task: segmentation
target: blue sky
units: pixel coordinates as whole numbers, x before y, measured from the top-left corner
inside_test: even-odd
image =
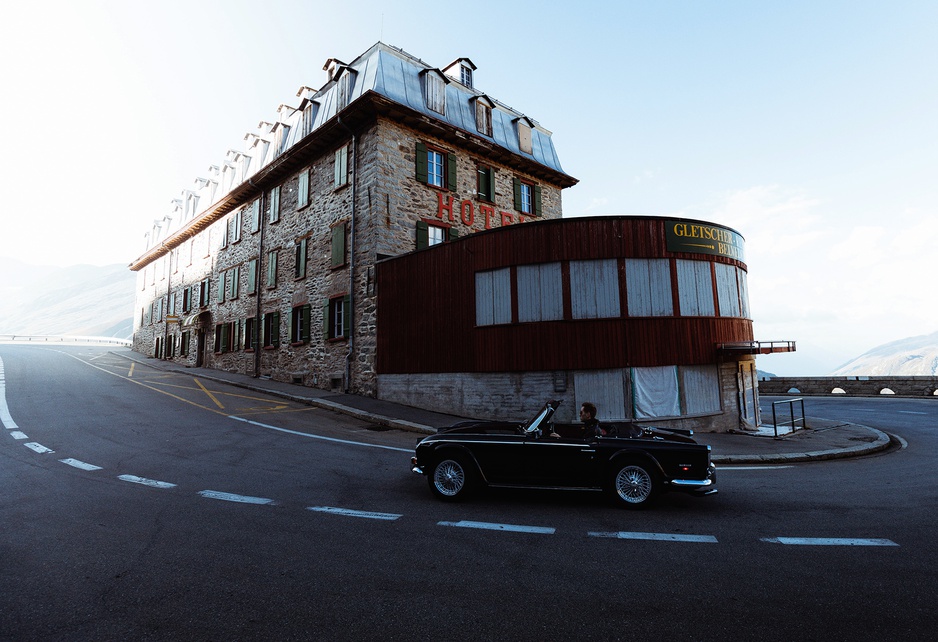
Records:
[[[342,3],[284,1],[88,2],[17,3],[5,8],[0,33],[1,120],[5,125],[3,173],[5,205],[0,221],[0,255],[38,264],[128,263],[142,250],[143,234],[153,220],[168,213],[173,198],[272,114],[280,103],[294,104],[298,87],[324,85],[323,63],[332,56],[349,62],[380,39],[439,67],[465,55],[475,61],[477,87],[551,129],[565,170],[581,182],[564,193],[564,215],[658,215],[696,218],[729,225],[745,236],[756,339],[798,341],[798,353],[760,358],[758,367],[782,374],[823,374],[878,344],[938,330],[938,304],[932,292],[938,225],[938,87],[936,82],[938,2],[607,2],[549,3],[373,1]],[[37,221],[53,235],[37,236]]]

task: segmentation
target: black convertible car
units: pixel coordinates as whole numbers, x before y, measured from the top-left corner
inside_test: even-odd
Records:
[[[710,446],[696,443],[691,437],[692,432],[643,427],[633,423],[601,423],[605,436],[583,439],[575,426],[555,425],[552,420],[559,401],[549,401],[528,424],[488,421],[469,421],[441,429],[417,443],[412,472],[427,475],[431,491],[442,500],[460,500],[478,486],[604,490],[620,505],[633,508],[646,507],[661,491],[672,490],[702,495],[717,493],[715,471],[710,456]]]

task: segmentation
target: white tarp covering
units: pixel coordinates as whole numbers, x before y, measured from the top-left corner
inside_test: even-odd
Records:
[[[634,414],[635,418],[673,417],[681,415],[679,395],[678,370],[676,366],[631,368]]]

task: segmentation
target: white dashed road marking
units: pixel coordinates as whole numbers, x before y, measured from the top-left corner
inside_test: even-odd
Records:
[[[34,442],[29,442],[22,445],[36,452],[41,454],[48,453],[53,453],[54,451],[38,443]]]
[[[101,470],[102,468],[98,466],[80,461],[72,458],[61,459],[60,462],[76,468],[88,471]]]
[[[3,362],[0,358],[0,422],[7,430],[15,430],[19,428],[13,420],[6,402],[5,395],[5,376]]]
[[[26,434],[21,431],[11,431],[9,434],[15,439],[20,440],[27,439],[28,437]]]
[[[171,488],[175,487],[176,484],[129,475],[119,475],[118,479],[129,482],[162,489]]]
[[[457,522],[440,521],[437,525],[455,527],[502,531],[531,533],[544,534],[555,534],[555,529],[551,527],[540,527],[493,523],[469,521],[464,520]]]
[[[248,496],[209,490],[204,490],[197,493],[201,496],[206,498],[232,502],[263,505],[271,505],[275,504],[274,500],[265,498]]]
[[[399,519],[402,515],[396,514],[362,511],[332,507],[318,506],[316,507],[308,507],[307,510],[326,513],[353,517],[391,521]]]
[[[590,532],[589,536],[593,537],[636,540],[668,541],[700,543],[718,543],[717,537],[707,535],[692,535],[661,533],[633,532]]]
[[[773,538],[761,538],[762,542],[789,545],[816,546],[897,546],[899,545],[888,539],[826,538],[782,537],[777,537]]]

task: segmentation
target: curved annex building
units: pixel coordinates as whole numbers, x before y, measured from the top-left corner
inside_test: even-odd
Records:
[[[759,423],[754,354],[762,349],[753,339],[742,236],[732,229],[701,221],[632,217],[607,217],[541,221],[473,235],[443,246],[384,261],[377,266],[378,310],[378,395],[418,406],[476,417],[509,418],[525,416],[549,398],[562,398],[561,419],[575,421],[575,411],[584,400],[596,403],[602,419],[632,419],[706,431],[724,431]]]

